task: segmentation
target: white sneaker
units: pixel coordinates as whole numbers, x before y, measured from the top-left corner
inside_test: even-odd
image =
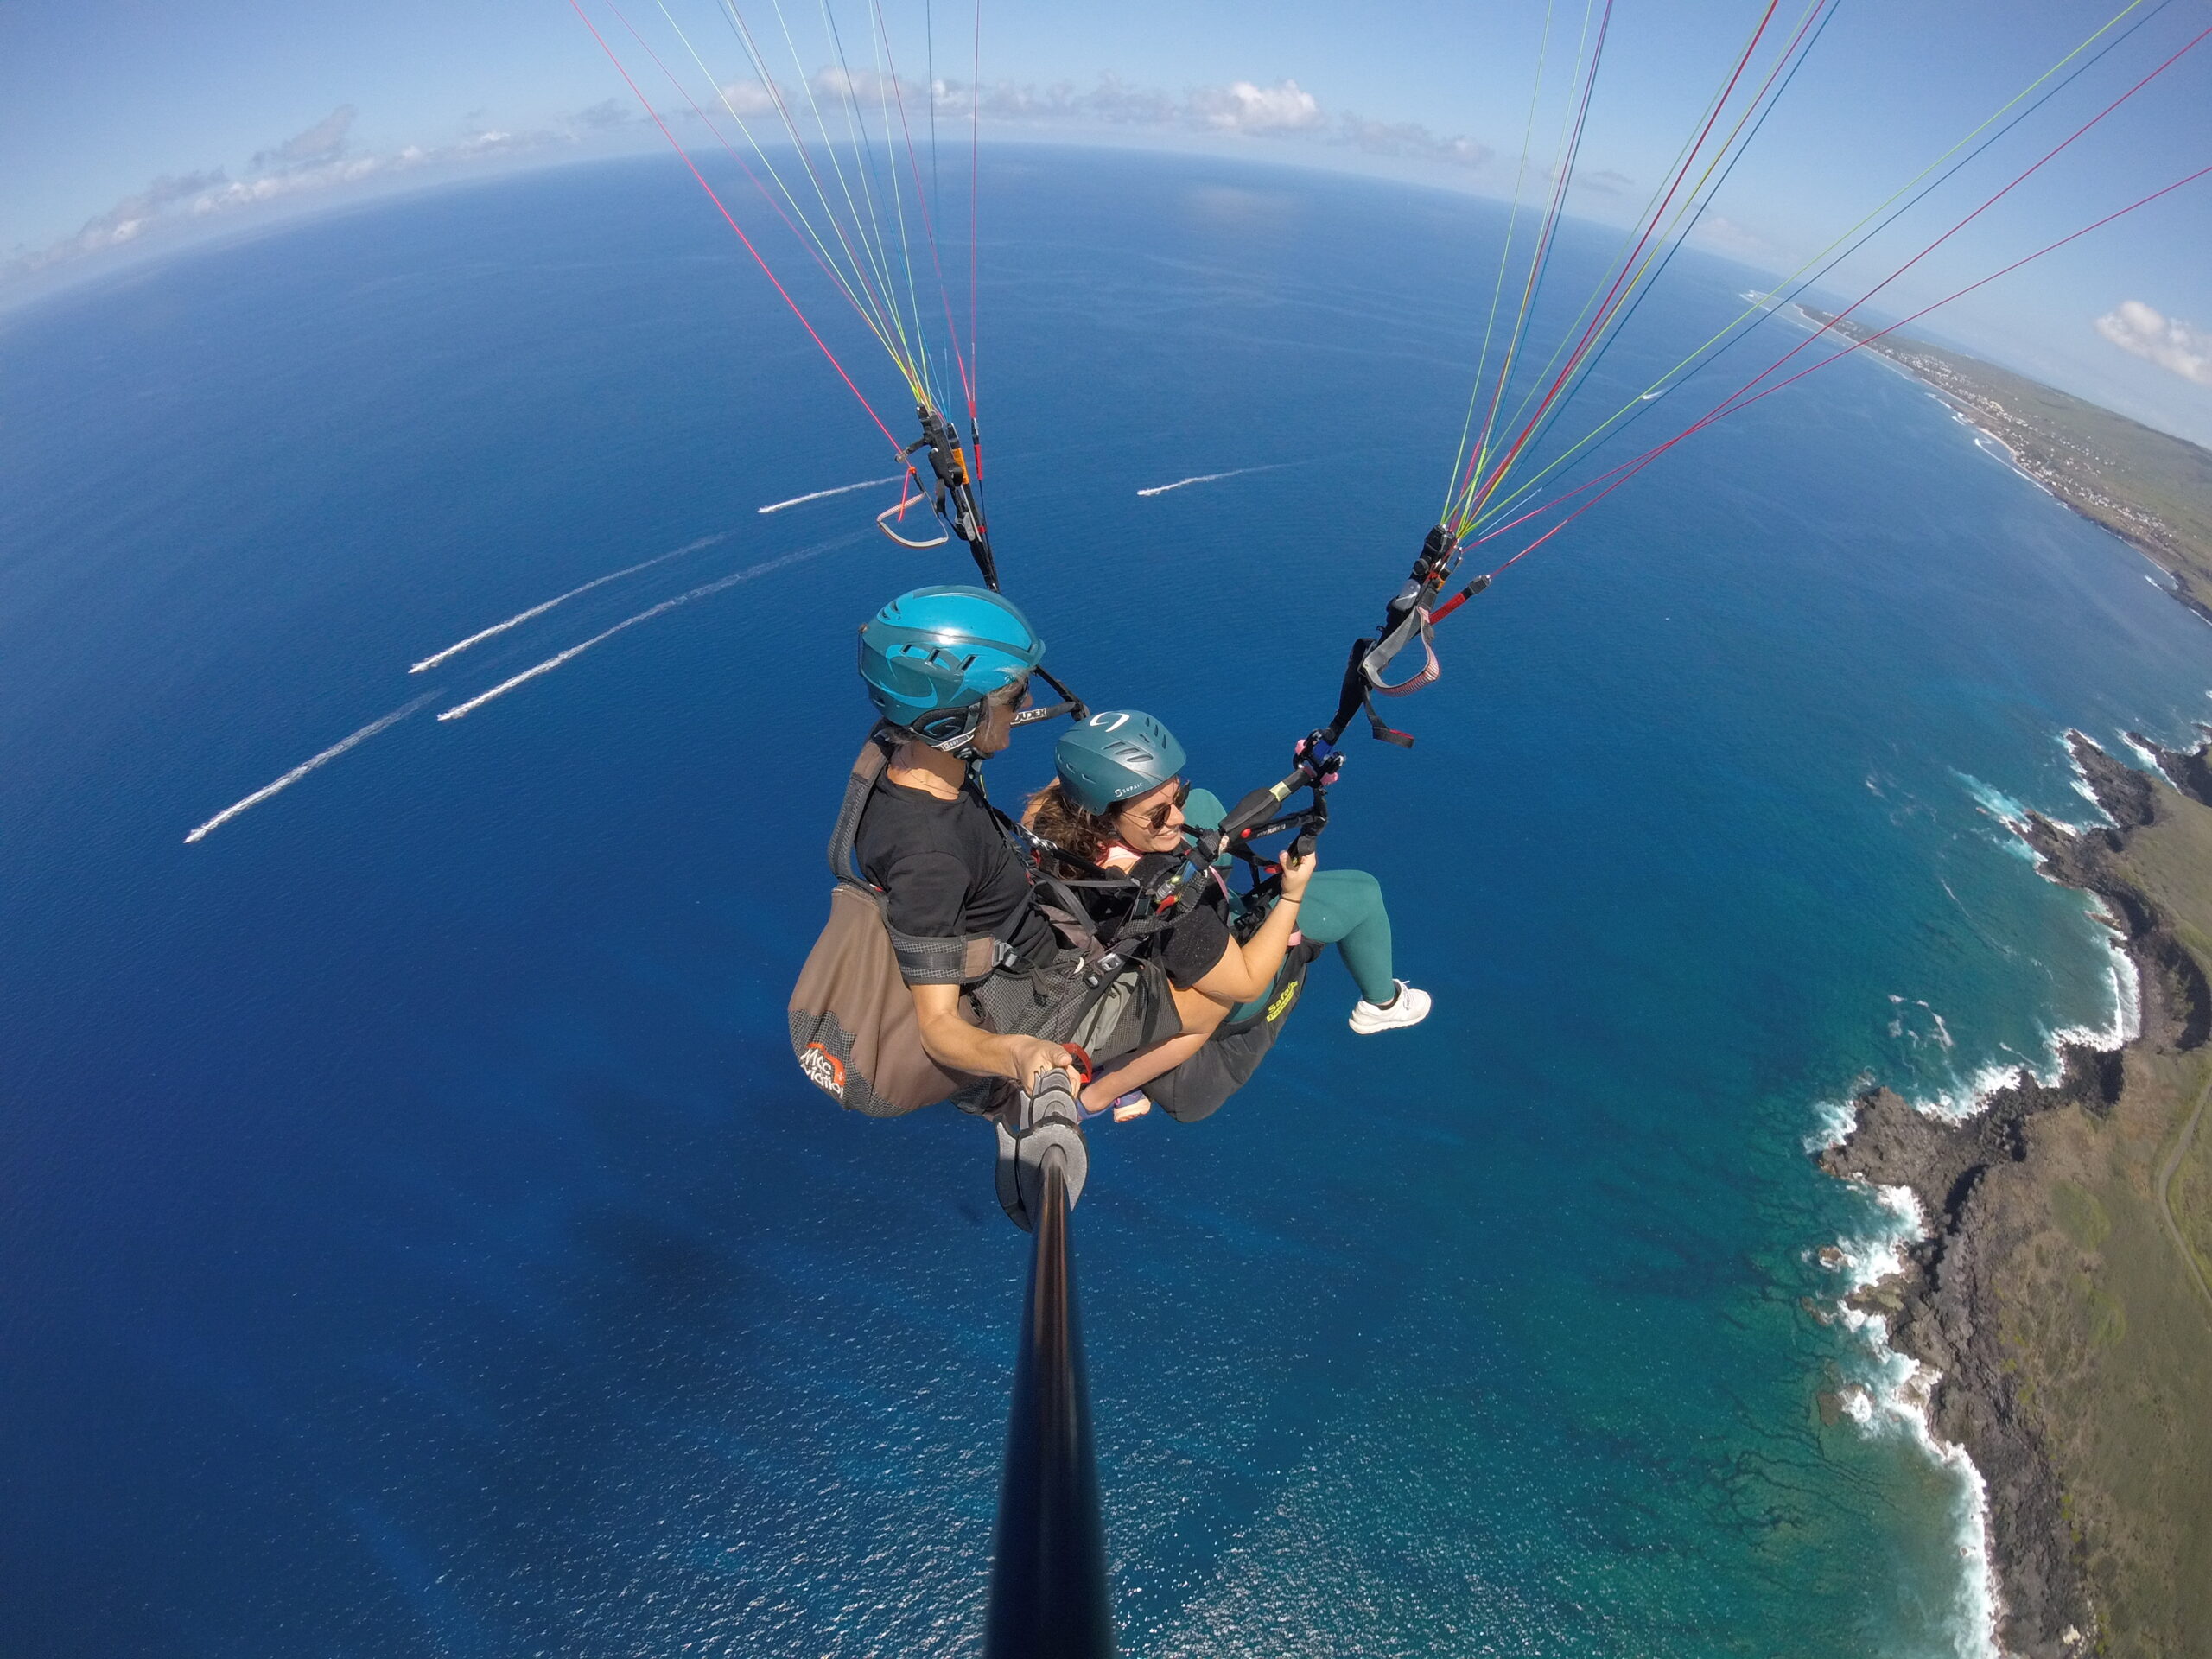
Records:
[[[1362,999],[1356,1003],[1348,1020],[1351,1031],[1363,1035],[1415,1025],[1428,1016],[1433,1001],[1428,994],[1397,979],[1397,995],[1389,1006],[1378,1006]]]

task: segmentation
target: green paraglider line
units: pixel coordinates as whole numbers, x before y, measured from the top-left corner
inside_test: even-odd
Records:
[[[2012,263],[1878,331],[1872,332],[1844,349],[1805,367],[1787,378],[1745,397],[1743,394],[1791,357],[1835,327],[1848,313],[1840,314],[1769,369],[1755,378],[1704,416],[1667,442],[1592,480],[1572,493],[1512,522],[1514,525],[1611,478],[1614,480],[1605,489],[1490,573],[1491,579],[1526,556],[1630,480],[1662,454],[1699,430],[1794,384],[1841,358],[1848,356],[1937,309],[2134,211],[2212,174],[2212,165],[2207,165]],[[1465,601],[1462,594],[1432,612],[1431,621],[1440,620]],[[1508,524],[1478,540],[1476,546],[1501,534],[1513,525]],[[1993,197],[1983,207],[1992,206],[1997,198]]]
[[[1750,396],[1745,395],[2000,201],[2212,35],[2208,25],[2051,149],[1814,333],[1727,397],[1708,414],[1663,443],[1476,539],[1477,546],[1610,479],[1617,480],[1490,574],[1492,578],[1531,553],[1657,458],[1693,433],[1932,311],[2212,172],[2212,166],[2198,170],[2015,261],[1776,385]],[[1431,613],[1432,622],[1456,609],[1467,595],[1461,594]]]
[[[903,448],[775,274],[721,199],[700,173],[695,163],[576,0],[569,3],[671,145],[809,335],[895,451],[903,454]]]
[[[1929,175],[2145,1],[2131,0],[2114,16],[1875,208],[1785,278],[1786,294],[1780,286],[1763,296],[1765,301],[1792,299],[1910,210],[2162,13],[2174,0],[2159,0],[2149,13],[1930,181]],[[1501,519],[1529,498],[1547,479],[1611,431],[1616,435],[1649,414],[1652,398],[1693,368],[1709,367],[1749,337],[1750,328],[1738,333],[1738,325],[1764,311],[1757,303],[1655,379],[1651,386],[1612,413],[1503,498],[1493,497],[1485,515]],[[1586,375],[1601,360],[1651,289],[1648,283],[1605,345],[1592,359]],[[1762,126],[1777,105],[1771,102],[1758,123]],[[1836,14],[1832,8],[1821,27],[1823,32]],[[1668,258],[1683,245],[1678,238]],[[1901,206],[1892,206],[1919,187]],[[1730,172],[1745,152],[1739,149]],[[1792,79],[1804,59],[1789,72]],[[1488,530],[1478,519],[1472,528]],[[1524,522],[1525,513],[1513,521]]]
[[[1485,512],[1494,513],[1522,493],[1517,490],[1501,502],[1499,493],[1515,463],[1542,439],[1612,346],[1683,245],[1688,231],[1680,227],[1686,217],[1693,229],[1745,154],[1836,12],[1832,0],[1813,0],[1796,29],[1675,214],[1659,244],[1644,249],[1665,214],[1666,200],[1655,202],[1643,238],[1620,263],[1623,277],[1633,267],[1637,271],[1616,302],[1600,309],[1560,378],[1563,384],[1538,403],[1515,453],[1482,487],[1484,506],[1452,520],[1463,537],[1479,525]],[[1668,198],[1694,164],[1713,124],[1710,120],[1687,149]],[[1714,103],[1714,118],[1725,106],[1738,76],[1734,76]],[[1536,398],[1532,390],[1516,413],[1516,421]],[[1557,364],[1564,344],[1550,360]]]
[[[1611,318],[1634,262],[1647,245],[1748,67],[1781,1],[1770,0],[1711,111],[1635,245],[1568,357],[1538,404],[1536,413],[1521,430],[1486,479],[1478,481],[1464,498],[1458,518],[1461,524],[1471,522],[1499,485],[1533,437],[1537,426],[1570,379],[1595,337]]]

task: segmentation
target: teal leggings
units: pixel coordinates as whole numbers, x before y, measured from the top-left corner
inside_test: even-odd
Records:
[[[1364,1000],[1378,1005],[1389,1002],[1397,993],[1393,974],[1393,929],[1378,880],[1369,873],[1355,869],[1323,869],[1315,871],[1307,887],[1299,921],[1299,930],[1308,940],[1335,944]]]
[[[1298,928],[1307,939],[1336,945],[1363,999],[1378,1005],[1390,1001],[1397,993],[1394,976],[1392,926],[1378,880],[1366,871],[1322,869],[1316,872],[1307,887]],[[1185,807],[1186,821],[1200,830],[1219,825],[1226,811],[1217,797],[1202,789],[1192,790]]]

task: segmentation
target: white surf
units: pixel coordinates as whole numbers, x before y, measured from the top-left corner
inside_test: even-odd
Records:
[[[1138,488],[1135,494],[1141,498],[1152,497],[1196,485],[1221,480],[1243,475],[1281,469],[1289,463],[1277,463],[1267,465],[1234,469],[1213,474],[1191,476],[1165,485]]]

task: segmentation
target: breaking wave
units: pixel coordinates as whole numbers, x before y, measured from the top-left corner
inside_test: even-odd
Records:
[[[1870,1439],[1902,1435],[1957,1482],[1954,1522],[1961,1573],[1953,1611],[1956,1650],[1963,1659],[1999,1659],[2002,1601],[1991,1551],[1986,1482],[1965,1450],[1936,1436],[1930,1414],[1931,1391],[1939,1374],[1890,1344],[1888,1319],[1852,1306],[1856,1294],[1904,1272],[1905,1249],[1928,1233],[1927,1220],[1910,1188],[1853,1183],[1873,1199],[1879,1211],[1866,1236],[1841,1239],[1814,1254],[1820,1266],[1841,1276],[1843,1283],[1834,1319],[1860,1340],[1866,1369],[1836,1392],[1837,1405]],[[1822,1103],[1821,1146],[1840,1144],[1854,1125],[1856,1111],[1848,1103]]]
[[[731,532],[724,532],[699,539],[665,554],[598,577],[482,630],[410,665],[410,672],[417,673],[431,669],[479,644],[525,623],[592,589],[727,540]]]
[[[1998,1659],[2002,1651],[1997,1635],[2002,1607],[1990,1546],[1986,1483],[1962,1447],[1942,1440],[1933,1431],[1929,1397],[1938,1374],[1890,1344],[1887,1319],[1852,1308],[1847,1294],[1840,1313],[1843,1324],[1866,1342],[1874,1365],[1871,1375],[1841,1391],[1841,1408],[1869,1435],[1902,1433],[1958,1481],[1957,1548],[1962,1570],[1956,1609],[1960,1654],[1979,1659]],[[1926,1233],[1925,1219],[1910,1191],[1901,1187],[1873,1187],[1888,1224],[1855,1250],[1846,1245],[1844,1269],[1853,1294],[1902,1270],[1904,1248]]]
[[[183,839],[188,845],[198,842],[225,823],[275,796],[317,769],[417,711],[440,694],[435,689],[362,728],[226,809],[190,831]]]
[[[895,474],[889,477],[871,480],[815,492],[795,498],[761,506],[756,510],[759,514],[766,515],[803,504],[899,481],[900,475]]]
[[[624,631],[693,601],[859,540],[860,532],[855,532],[752,566],[662,601],[611,626],[437,715],[439,721],[456,720],[531,681],[552,671]]]

